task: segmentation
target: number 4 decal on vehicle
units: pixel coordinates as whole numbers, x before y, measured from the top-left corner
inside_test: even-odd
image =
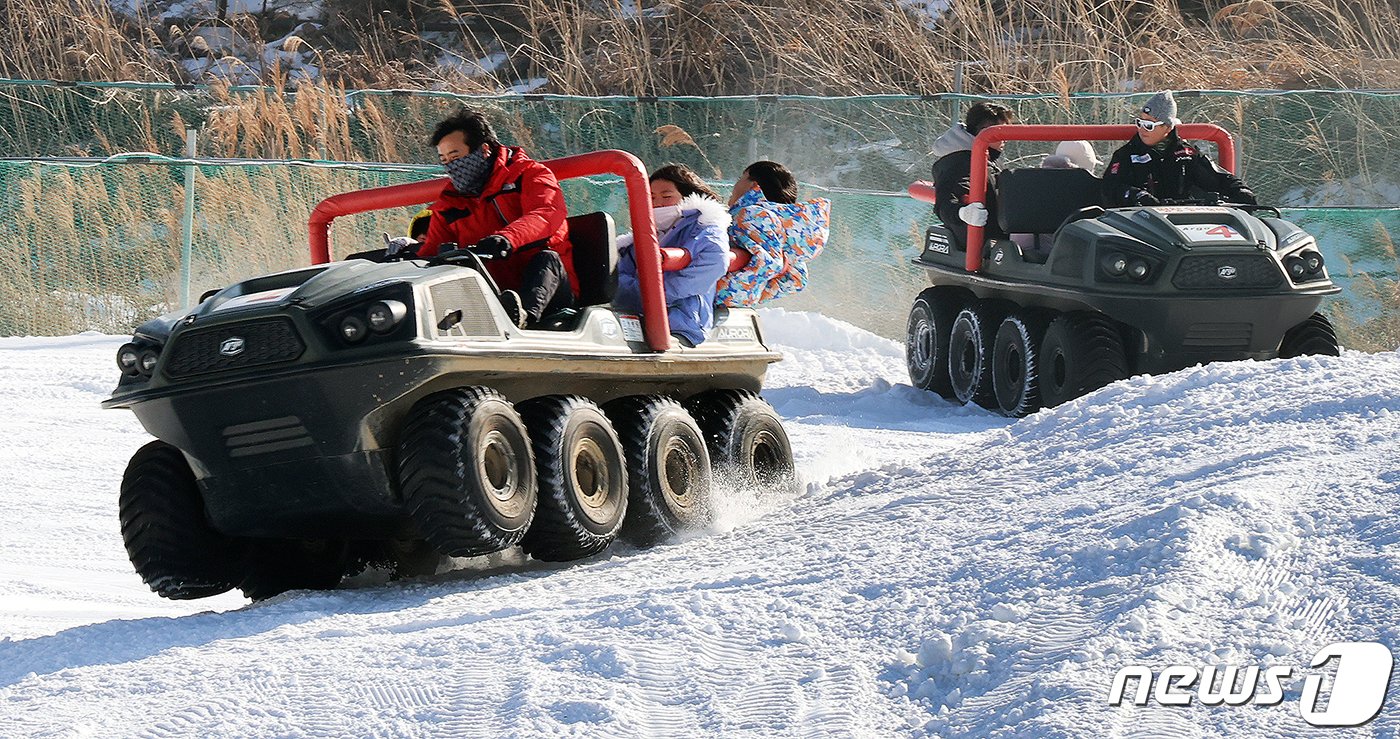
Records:
[[[1206,223],[1202,224],[1184,224],[1177,227],[1191,242],[1240,243],[1248,243],[1249,239],[1237,229],[1230,225],[1214,223]]]

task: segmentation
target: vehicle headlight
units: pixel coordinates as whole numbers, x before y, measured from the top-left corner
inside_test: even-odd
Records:
[[[119,368],[124,375],[131,377],[150,377],[158,364],[161,352],[161,347],[142,342],[139,340],[122,345],[117,352],[116,362]]]
[[[117,356],[117,363],[119,368],[124,374],[135,375],[139,372],[141,354],[140,348],[133,344],[129,343],[121,346],[118,351]]]
[[[1107,256],[1103,262],[1103,267],[1106,273],[1113,276],[1123,276],[1128,270],[1129,260],[1124,254],[1114,253]]]
[[[364,347],[411,338],[416,324],[409,318],[414,312],[414,297],[411,284],[399,283],[348,295],[328,306],[315,311],[312,317],[322,328],[334,348],[346,349],[350,347]]]
[[[1324,265],[1324,260],[1322,256],[1319,252],[1309,250],[1303,252],[1300,256],[1308,273],[1311,274],[1316,274],[1320,272]]]
[[[1164,265],[1160,259],[1150,255],[1137,253],[1127,249],[1118,248],[1114,245],[1107,245],[1097,250],[1097,261],[1096,280],[1100,282],[1115,283],[1132,283],[1147,284],[1156,280],[1162,271]]]
[[[407,314],[407,306],[396,300],[382,300],[371,304],[367,309],[366,316],[369,327],[377,333],[384,333],[389,331],[399,324]]]
[[[343,318],[339,325],[339,331],[341,338],[350,343],[357,343],[365,338],[368,333],[368,328],[364,320],[355,315],[348,315]]]

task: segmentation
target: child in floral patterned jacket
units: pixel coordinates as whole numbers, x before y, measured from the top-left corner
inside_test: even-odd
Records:
[[[733,220],[729,228],[730,248],[749,252],[749,264],[739,271],[726,274],[720,281],[717,299],[720,304],[730,306],[752,306],[803,289],[807,278],[808,262],[820,253],[829,235],[830,200],[817,198],[798,203],[796,178],[782,165],[769,161],[758,161],[748,166],[736,183],[730,197],[729,206]]]

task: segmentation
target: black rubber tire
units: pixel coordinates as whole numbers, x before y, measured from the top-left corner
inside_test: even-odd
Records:
[[[163,441],[153,441],[140,448],[130,460],[122,480],[119,499],[119,515],[121,532],[130,560],[143,581],[159,596],[175,600],[202,598],[228,592],[238,583],[241,551],[238,540],[216,531],[209,523],[195,477],[182,452]]]
[[[312,541],[245,538],[246,550],[243,566],[244,575],[238,586],[244,595],[254,601],[264,600],[291,590],[328,590],[336,587],[351,565],[348,544],[339,541],[319,540]]]
[[[998,408],[992,375],[992,347],[998,326],[1006,311],[999,303],[986,301],[975,301],[958,312],[951,326],[948,349],[948,370],[954,398],[963,403],[973,402],[982,407],[997,412]]]
[[[1340,346],[1332,326],[1327,318],[1322,313],[1314,313],[1301,323],[1291,328],[1285,333],[1280,346],[1278,356],[1284,359],[1313,355],[1324,356],[1340,356]]]
[[[1008,417],[1020,418],[1035,412],[1042,407],[1039,360],[1041,344],[1046,328],[1054,315],[1039,311],[1021,310],[1003,319],[994,338],[992,348],[992,377],[998,412]]]
[[[686,405],[703,433],[714,470],[719,478],[740,488],[752,488],[763,492],[774,491],[791,494],[796,491],[796,477],[791,446],[780,419],[770,405],[755,393],[737,390],[716,390],[703,393],[689,400]]]
[[[1098,314],[1078,312],[1061,314],[1049,324],[1040,346],[1040,388],[1043,407],[1052,407],[1091,392],[1128,376],[1127,360],[1122,334],[1112,321]]]
[[[594,402],[577,396],[546,396],[517,407],[531,438],[536,467],[538,502],[533,523],[521,542],[522,549],[536,559],[547,561],[568,561],[600,553],[614,541],[623,523],[628,503],[627,473],[622,445],[610,420]]]
[[[443,555],[458,557],[475,556],[500,551],[518,543],[528,530],[536,507],[537,495],[534,459],[524,424],[511,404],[492,389],[469,387],[440,392],[419,401],[409,413],[398,448],[398,471],[406,509],[424,539]]]
[[[627,464],[629,497],[626,517],[620,534],[624,539],[637,546],[650,546],[684,532],[704,529],[712,520],[712,480],[711,459],[701,429],[694,418],[679,402],[665,397],[637,396],[622,399],[609,404],[605,408],[620,436]]]
[[[914,301],[907,324],[905,349],[907,367],[913,386],[936,393],[946,399],[953,399],[954,395],[948,373],[948,345],[952,322],[961,305],[956,294],[945,288],[927,288]]]

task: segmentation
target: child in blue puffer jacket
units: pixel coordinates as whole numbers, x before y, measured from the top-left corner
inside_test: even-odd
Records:
[[[680,270],[662,274],[671,333],[684,345],[694,347],[704,341],[706,333],[713,325],[717,283],[727,272],[729,252],[727,232],[731,219],[726,207],[695,173],[683,165],[669,164],[655,171],[649,178],[654,217],[661,247],[680,247],[690,254],[690,264]],[[641,303],[632,233],[619,237],[619,279],[613,305],[625,310],[641,311]]]

